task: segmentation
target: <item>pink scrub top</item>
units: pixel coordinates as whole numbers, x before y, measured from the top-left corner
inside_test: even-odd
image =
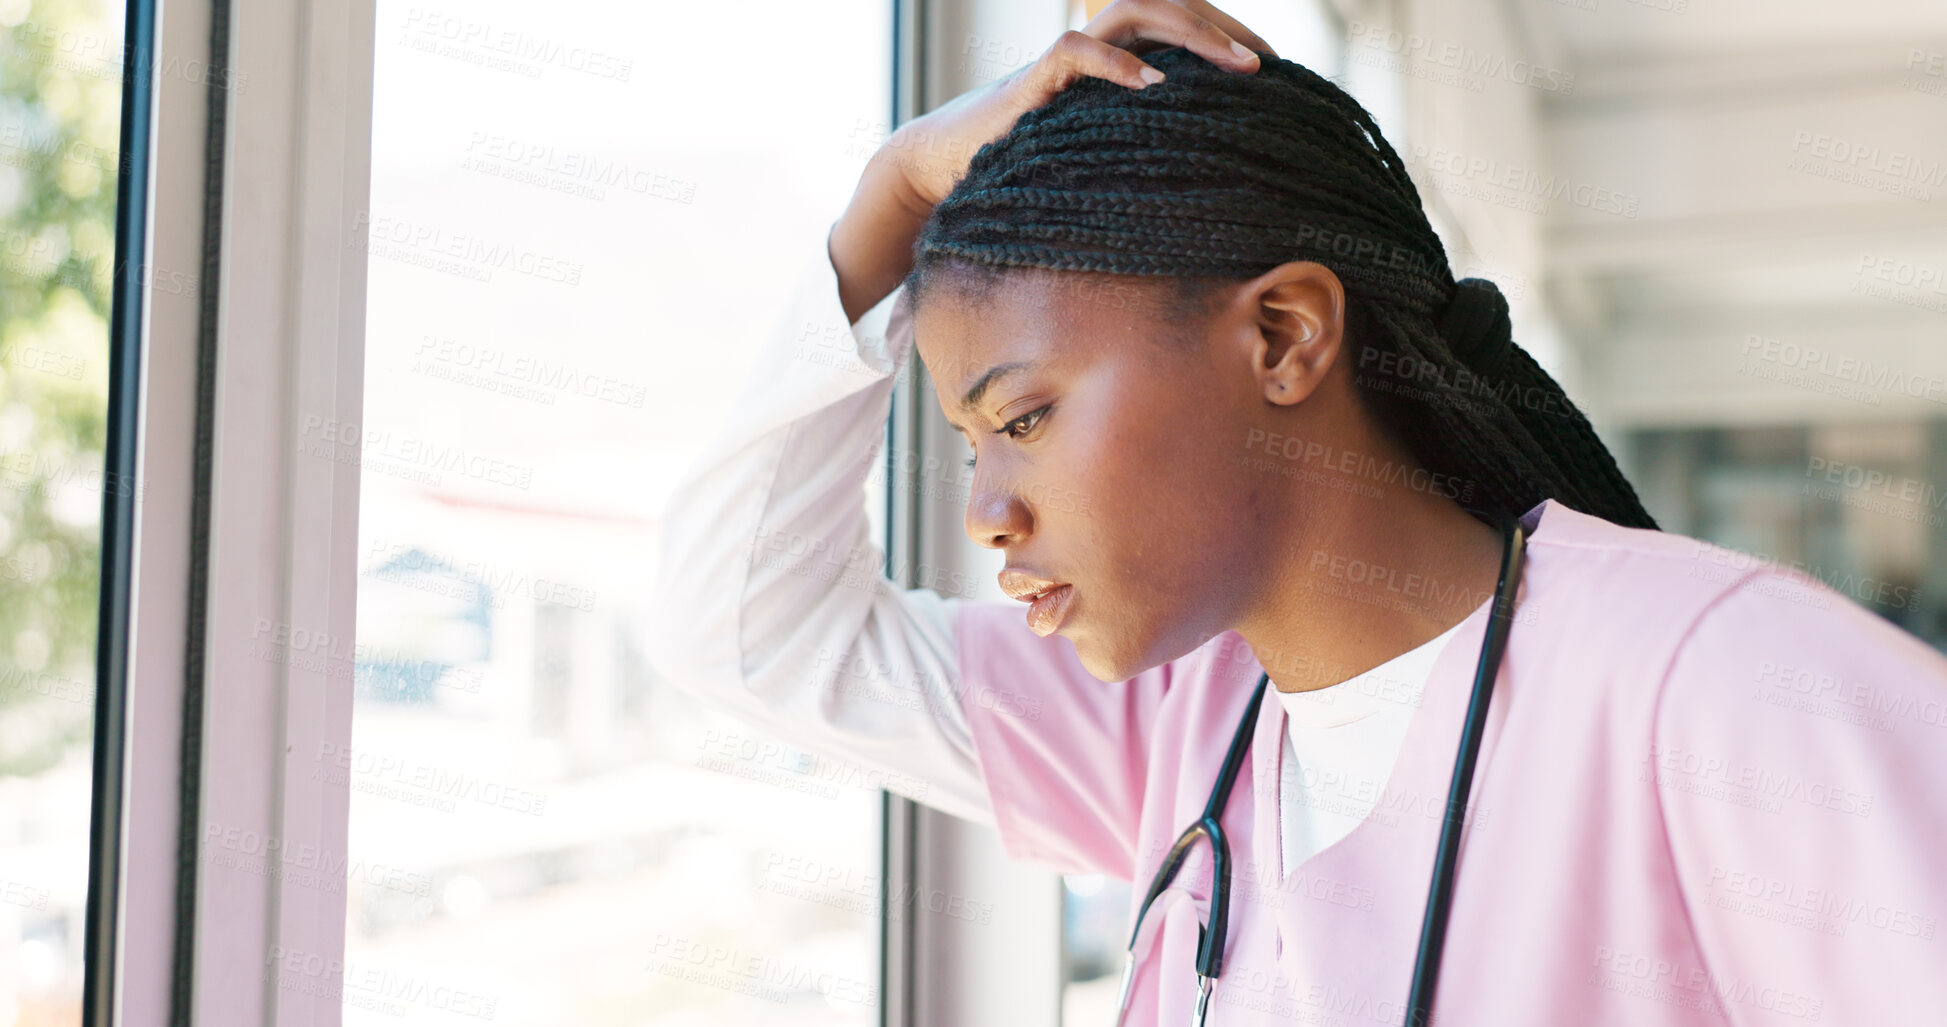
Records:
[[[1819,582],[1683,536],[1619,526],[1548,500],[1524,515],[1530,538],[1516,616],[1480,749],[1432,1021],[1468,1025],[1947,1025],[1947,658]],[[1018,605],[967,603],[955,630],[965,696],[1013,692],[1022,703],[963,703],[1005,851],[1065,873],[1093,872],[1135,882],[1129,924],[1166,850],[1201,811],[1262,667],[1234,631],[1126,682],[1105,685],[1083,669],[1068,639],[1033,635]],[[1207,1018],[1212,1025],[1401,1023],[1438,834],[1489,605],[1484,601],[1443,648],[1379,804],[1349,835],[1296,866],[1282,866],[1278,793],[1286,711],[1267,688],[1248,756],[1222,819],[1233,850],[1227,954]],[[1135,949],[1131,1027],[1188,1023],[1196,999],[1195,953],[1210,897],[1208,845],[1202,844],[1150,910]]]

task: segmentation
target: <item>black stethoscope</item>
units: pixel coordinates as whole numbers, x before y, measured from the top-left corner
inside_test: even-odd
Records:
[[[1504,556],[1480,656],[1446,808],[1403,1027],[1424,1027],[1429,1014],[1445,932],[1464,814],[1491,693],[1509,632],[1526,538],[1517,520],[1503,525]],[[1199,984],[1193,1027],[1204,1025],[1209,998],[1221,968],[1223,943],[1226,937],[1230,872],[1229,846],[1219,820],[1254,730],[1269,672],[1262,675],[1229,747],[1222,769],[1201,817],[1178,837],[1151,883],[1136,921],[1121,982],[1116,1025],[1121,1027],[1127,1010],[1135,968],[1134,950],[1144,916],[1159,894],[1170,884],[1198,837],[1207,838],[1211,844],[1214,880],[1207,930],[1200,922],[1197,961]]]

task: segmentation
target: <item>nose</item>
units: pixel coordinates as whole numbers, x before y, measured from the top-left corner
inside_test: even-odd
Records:
[[[1032,514],[1027,505],[1015,489],[998,475],[984,472],[977,466],[976,473],[970,490],[964,529],[975,543],[990,549],[1001,549],[1023,542],[1032,530]]]

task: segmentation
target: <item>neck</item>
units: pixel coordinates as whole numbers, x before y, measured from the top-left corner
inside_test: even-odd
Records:
[[[1492,599],[1502,557],[1501,534],[1443,495],[1391,482],[1374,483],[1383,493],[1378,497],[1314,488],[1292,498],[1290,509],[1304,511],[1303,520],[1281,537],[1295,540],[1281,555],[1269,578],[1270,588],[1248,618],[1236,628],[1280,692],[1300,692],[1326,687],[1370,670],[1437,637]]]

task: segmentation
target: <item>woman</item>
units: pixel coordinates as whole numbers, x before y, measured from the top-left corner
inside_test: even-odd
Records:
[[[1232,735],[1258,713],[1223,822],[1231,853],[1232,903],[1209,1023],[1401,1023],[1471,680],[1504,552],[1500,527],[1518,520],[1527,538],[1513,622],[1481,741],[1432,1011],[1450,1024],[1925,1024],[1947,1007],[1947,872],[1947,659],[1816,582],[1779,569],[1724,574],[1728,551],[1658,531],[1585,418],[1510,336],[1506,303],[1489,282],[1456,283],[1400,159],[1359,104],[1201,0],[1115,4],[1026,69],[895,132],[808,265],[791,313],[714,442],[673,495],[652,625],[657,663],[681,687],[811,749],[868,767],[891,790],[996,828],[1010,856],[1146,884],[1208,799]],[[904,592],[882,577],[860,496],[909,347],[926,363],[941,409],[975,454],[963,486],[969,536],[1007,555],[1001,586],[1031,607],[973,600],[939,579]],[[1212,892],[1208,849],[1200,848],[1141,920],[1128,1024],[1187,1023],[1200,999],[1195,953]],[[883,338],[858,330],[862,315],[902,284]]]

